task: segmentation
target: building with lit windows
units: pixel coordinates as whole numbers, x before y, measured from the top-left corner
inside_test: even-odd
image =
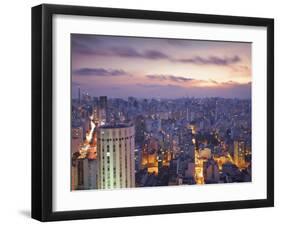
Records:
[[[203,165],[203,172],[205,183],[218,183],[220,178],[219,169],[218,165],[215,160],[211,159],[209,160],[204,162]]]
[[[135,146],[135,130],[134,126],[130,125],[122,124],[111,126],[108,125],[99,127],[97,131],[97,153],[99,165],[98,168],[98,188],[103,189],[122,188],[131,187],[135,187],[135,152],[134,154]]]
[[[240,140],[238,141],[234,141],[234,163],[235,163],[237,167],[241,168],[245,167],[245,142]]]
[[[142,168],[147,168],[147,172],[149,173],[153,173],[157,175],[158,175],[158,164],[159,164],[158,160],[158,156],[156,151],[152,151],[154,152],[143,152],[142,159]]]
[[[71,133],[72,133],[71,148],[72,154],[79,151],[80,147],[81,143],[82,145],[83,139],[83,128],[81,127],[74,127],[76,128],[72,128]]]
[[[103,125],[108,121],[107,103],[107,96],[100,96],[99,101],[99,107],[98,111],[100,123],[98,124]]]
[[[89,167],[88,163],[88,159],[84,158],[85,159],[81,159],[77,158],[72,160],[72,168],[71,172],[72,184],[72,190],[82,190],[89,189],[89,182],[88,167]]]
[[[199,157],[202,158],[206,159],[210,159],[212,155],[211,150],[210,148],[205,148],[200,150],[199,151]]]

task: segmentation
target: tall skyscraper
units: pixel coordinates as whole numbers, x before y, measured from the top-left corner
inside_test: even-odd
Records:
[[[88,181],[88,189],[97,189],[97,173],[98,163],[96,159],[88,159],[88,178],[89,176]]]
[[[100,96],[100,107],[103,108],[107,108],[107,96]]]
[[[218,183],[220,178],[219,169],[218,165],[216,161],[212,159],[209,160],[204,162],[203,165],[203,171],[204,179],[205,183]]]
[[[188,107],[186,110],[186,119],[189,123],[190,121],[190,109]]]
[[[234,163],[235,163],[237,167],[242,168],[245,166],[245,142],[240,140],[238,141],[236,141],[238,140],[234,141]]]
[[[80,86],[78,89],[78,99],[79,105],[81,103],[81,99]]]
[[[78,190],[82,190],[89,189],[89,170],[88,159],[86,158],[82,158],[84,159],[78,159],[76,160],[77,168],[77,188]],[[72,171],[74,177],[76,174],[76,172]]]
[[[99,117],[100,125],[104,125],[108,120],[107,102],[107,96],[100,96],[99,103]]]
[[[83,140],[83,128],[81,127],[75,127],[73,128],[72,129],[72,135],[71,146],[71,150],[72,154],[76,152],[79,152],[80,146],[82,144]]]
[[[97,133],[97,140],[98,160],[99,164],[98,171],[98,188],[103,189],[134,187],[135,185],[135,158],[134,149],[135,130],[134,126],[122,124],[118,125],[110,126],[102,126],[98,128]]]
[[[135,138],[136,140],[136,144],[143,144],[145,137],[145,118],[142,116],[137,116],[135,120],[136,132],[135,130],[136,134]]]

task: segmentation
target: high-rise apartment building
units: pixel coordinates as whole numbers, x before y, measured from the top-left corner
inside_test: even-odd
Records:
[[[82,144],[83,140],[83,128],[81,127],[75,127],[71,129],[72,136],[71,145],[71,150],[72,154],[76,152],[79,152],[80,146]]]
[[[109,126],[107,125],[99,127],[97,131],[97,153],[99,165],[98,168],[98,188],[103,189],[134,187],[135,185],[135,155],[134,151],[135,137],[135,129],[133,125],[118,124],[120,125]]]
[[[108,120],[107,104],[107,96],[100,96],[99,101],[99,115],[100,125],[104,125]]]
[[[219,169],[218,165],[216,161],[212,159],[209,159],[203,163],[203,171],[204,179],[205,183],[218,183],[220,178]]]
[[[238,140],[234,141],[234,163],[235,163],[237,167],[242,168],[245,166],[245,142],[240,140],[238,141],[236,141]]]

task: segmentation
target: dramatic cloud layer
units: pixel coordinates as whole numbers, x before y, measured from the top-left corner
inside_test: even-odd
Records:
[[[99,56],[124,57],[133,58],[138,58],[150,60],[164,60],[162,59],[168,60],[171,62],[188,64],[209,65],[214,65],[225,66],[234,64],[240,62],[241,60],[239,56],[235,55],[227,57],[222,57],[211,55],[206,57],[202,56],[196,56],[188,58],[177,58],[170,56],[162,51],[151,49],[142,51],[142,52],[130,47],[113,47],[109,48],[107,47],[100,49],[98,45],[93,47],[93,46],[89,44],[87,46],[88,38],[87,42],[83,43],[76,41],[78,40],[72,42],[73,46],[73,51],[80,54],[92,55]],[[94,40],[99,43],[100,41]],[[172,40],[168,41],[172,43]]]
[[[117,97],[126,98],[130,96],[150,98],[152,97],[169,98],[176,98],[189,95],[197,97],[212,96],[228,97],[251,98],[251,43],[194,40],[155,38],[151,38],[93,35],[71,34],[71,47],[73,96],[77,95],[78,87],[93,96],[106,95],[110,97]]]

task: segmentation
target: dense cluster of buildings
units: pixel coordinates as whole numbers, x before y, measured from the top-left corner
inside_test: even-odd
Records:
[[[218,183],[251,182],[251,100],[215,98],[146,99],[138,99],[130,96],[128,99],[100,97],[92,97],[85,93],[80,94],[79,89],[79,97],[72,99],[72,155],[71,164],[72,190],[93,189],[106,189],[136,187],[177,185],[186,184],[207,184]]]

